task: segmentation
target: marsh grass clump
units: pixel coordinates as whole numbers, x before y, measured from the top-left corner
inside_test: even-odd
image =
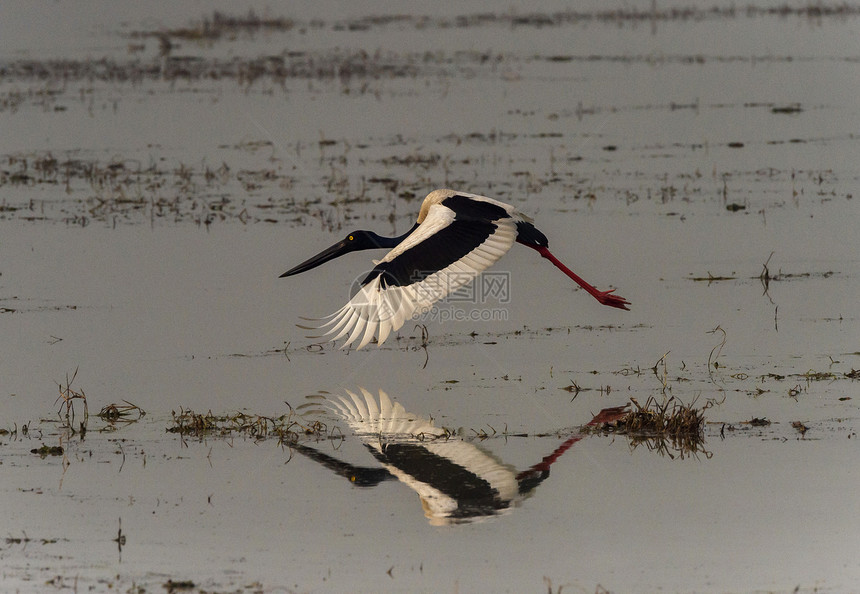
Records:
[[[227,421],[227,417],[217,417],[213,415],[211,411],[203,414],[197,413],[192,410],[187,410],[180,408],[179,414],[172,410],[173,425],[167,428],[167,432],[197,437],[201,437],[220,433],[222,424]]]
[[[115,428],[118,423],[122,423],[127,424],[136,422],[146,415],[146,412],[138,406],[124,399],[122,404],[112,403],[104,406],[97,415],[101,419],[108,423],[110,427]]]
[[[632,410],[619,421],[625,424],[630,433],[647,433],[677,435],[701,432],[704,422],[703,409],[695,409],[692,405],[685,405],[672,398],[660,405],[652,395],[646,402],[644,406],[639,404],[634,397],[630,399],[636,410]]]
[[[804,373],[805,374],[800,374],[799,377],[804,379],[808,382],[815,381],[827,381],[837,379],[837,376],[833,373],[829,371],[817,371],[811,369]]]
[[[616,421],[599,425],[594,429],[598,432],[618,434],[627,436],[633,448],[644,445],[651,450],[655,450],[674,459],[673,451],[682,457],[702,453],[709,458],[711,454],[704,449],[704,412],[714,403],[710,401],[700,408],[695,408],[693,403],[686,405],[672,397],[660,404],[652,395],[643,406],[634,398],[630,399],[633,408]]]
[[[179,414],[172,410],[173,424],[167,428],[167,432],[199,438],[208,437],[224,437],[243,436],[258,440],[277,438],[280,444],[290,445],[296,443],[302,435],[322,435],[326,430],[326,426],[319,420],[306,425],[298,420],[298,415],[291,409],[289,413],[276,417],[271,417],[241,412],[228,415],[215,415],[210,411],[203,414],[180,408]]]

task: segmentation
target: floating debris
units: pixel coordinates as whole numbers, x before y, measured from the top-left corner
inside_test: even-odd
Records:
[[[809,427],[808,427],[801,422],[799,421],[794,421],[796,422],[792,422],[792,427],[798,431],[802,436],[809,430]]]
[[[35,448],[30,450],[31,453],[39,455],[43,459],[50,455],[51,456],[60,456],[64,454],[64,448],[60,446],[51,446],[43,445],[39,448]]]
[[[795,114],[803,112],[803,110],[799,104],[795,104],[788,106],[781,106],[779,107],[775,106],[771,108],[771,113],[776,114]]]
[[[709,270],[706,277],[700,276],[690,277],[689,281],[690,280],[697,282],[706,282],[710,283],[720,281],[736,280],[738,278],[736,276],[722,275],[713,275]]]
[[[771,425],[771,421],[770,421],[763,417],[762,418],[754,417],[748,423],[749,425],[757,427],[762,427]]]
[[[183,591],[192,590],[196,588],[196,584],[191,580],[178,580],[168,579],[168,581],[163,584],[164,589],[169,593],[173,593],[179,591]]]

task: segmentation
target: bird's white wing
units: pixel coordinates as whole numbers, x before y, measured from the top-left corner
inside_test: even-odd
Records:
[[[357,349],[361,349],[376,337],[379,345],[383,344],[392,331],[397,331],[410,319],[429,310],[432,305],[449,294],[466,285],[505,254],[515,242],[517,236],[516,219],[504,218],[492,222],[495,228],[483,241],[463,256],[410,284],[400,285],[384,285],[382,275],[374,277],[357,292],[346,305],[332,315],[322,319],[316,329],[327,329],[325,333],[312,338],[327,338],[335,341],[347,337],[342,349],[358,341]],[[409,259],[422,249],[422,244],[451,228],[456,216],[452,210],[440,204],[433,204],[425,219],[412,234],[385,256],[379,263],[392,263],[400,259]]]

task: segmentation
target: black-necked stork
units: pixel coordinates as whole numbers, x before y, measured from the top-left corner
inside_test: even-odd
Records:
[[[360,289],[343,308],[321,321],[317,328],[329,328],[323,335],[333,341],[347,336],[343,348],[359,340],[357,349],[361,349],[376,336],[379,345],[416,314],[426,312],[434,303],[472,281],[479,273],[493,264],[517,242],[536,250],[604,305],[628,310],[629,301],[608,291],[600,291],[567,268],[549,251],[547,237],[533,226],[533,220],[519,212],[512,206],[487,197],[448,189],[440,189],[432,192],[424,199],[415,225],[403,235],[391,238],[363,230],[352,232],[343,240],[281,275],[282,278],[306,271],[349,252],[371,249],[391,249],[362,280]]]

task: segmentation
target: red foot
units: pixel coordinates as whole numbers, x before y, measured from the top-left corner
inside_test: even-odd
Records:
[[[620,296],[612,295],[614,289],[606,291],[596,291],[593,295],[601,304],[629,311],[629,307],[630,303],[624,298]]]

